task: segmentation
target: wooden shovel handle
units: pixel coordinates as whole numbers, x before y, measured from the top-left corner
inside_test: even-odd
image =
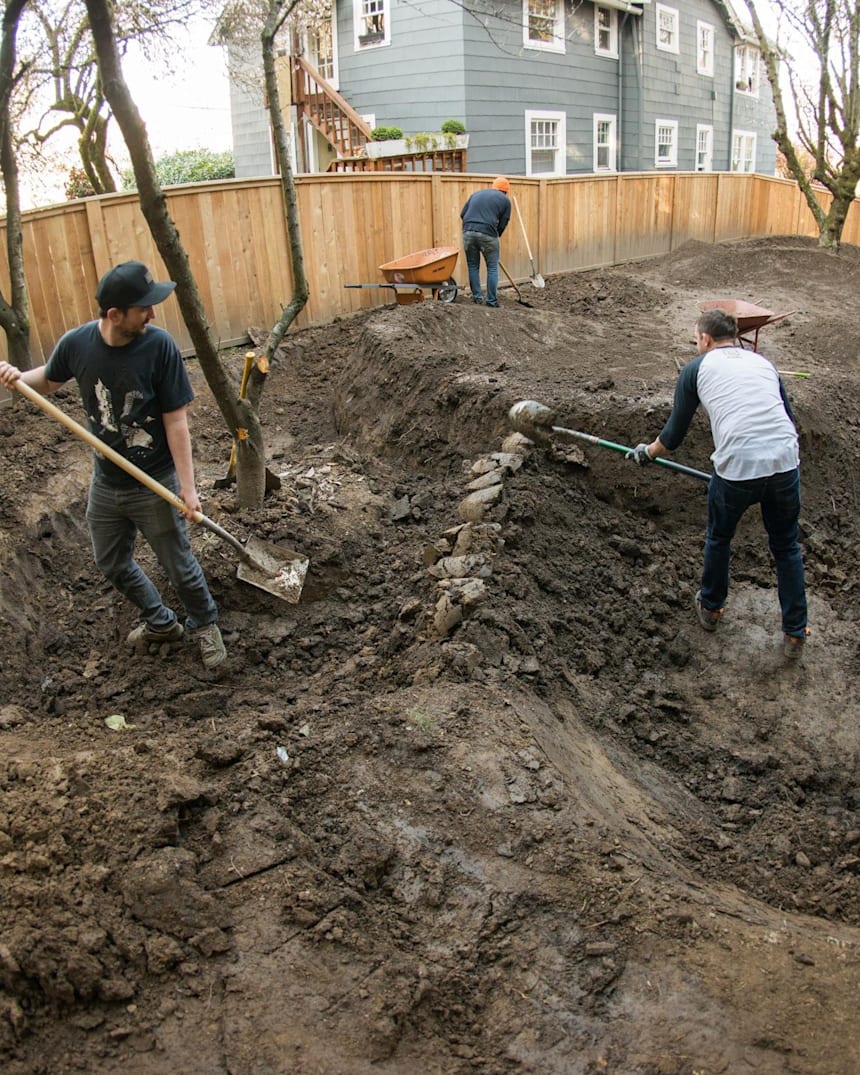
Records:
[[[533,257],[527,234],[525,229],[523,220],[516,199],[512,198],[513,203],[527,249],[529,259],[533,264]]]
[[[205,518],[200,511],[190,512],[181,498],[116,451],[25,382],[19,378],[11,384],[15,389],[110,461],[122,469],[185,515],[198,523],[204,522]]]

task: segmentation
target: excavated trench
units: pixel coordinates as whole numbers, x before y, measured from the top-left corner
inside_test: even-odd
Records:
[[[836,293],[822,325],[827,279],[857,273],[856,254],[834,267],[811,245],[773,241],[713,248],[695,244],[656,263],[551,280],[528,312],[511,300],[498,311],[428,304],[388,309],[290,338],[267,402],[270,450],[284,487],[257,512],[235,511],[230,492],[210,490],[225,461],[225,438],[196,369],[195,442],[207,512],[234,530],[307,551],[312,563],[302,603],[290,607],[237,580],[229,551],[198,533],[194,540],[222,613],[230,668],[212,679],[185,646],[131,661],[122,642],[134,619],[94,572],[82,523],[86,452],[19,404],[0,413],[9,476],[2,489],[3,542],[0,857],[0,1054],[11,1075],[64,1070],[213,1073],[409,1072],[674,1073],[751,1070],[848,1074],[860,1064],[854,996],[860,977],[860,810],[856,601],[858,376],[843,336],[856,315]],[[506,413],[518,398],[556,406],[561,424],[626,444],[655,435],[666,416],[696,303],[732,278],[732,264],[747,265],[748,285],[801,312],[772,336],[776,364],[812,373],[789,384],[801,428],[805,547],[813,633],[800,666],[783,662],[772,565],[759,519],[749,516],[737,536],[729,609],[716,635],[702,633],[693,612],[705,517],[705,483],[654,468],[643,472],[609,450],[559,444],[535,447],[512,437]],[[711,438],[699,418],[676,459],[707,471]],[[52,480],[50,501],[38,512],[38,486]],[[790,292],[813,277],[820,292]]]

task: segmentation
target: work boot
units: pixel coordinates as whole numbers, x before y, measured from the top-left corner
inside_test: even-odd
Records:
[[[127,637],[127,642],[135,651],[140,652],[147,644],[177,643],[183,638],[184,632],[183,625],[177,620],[163,628],[155,628],[144,622],[139,625],[130,632]]]
[[[717,627],[724,609],[722,608],[714,610],[709,609],[703,606],[701,599],[701,592],[700,591],[695,594],[695,606],[698,618],[701,625],[705,630],[711,632],[715,631]]]
[[[226,657],[226,649],[219,629],[216,623],[212,623],[195,631],[194,636],[199,646],[204,667],[210,670],[218,666]]]
[[[809,629],[805,627],[803,636],[797,636],[785,634],[783,642],[783,652],[786,659],[793,661],[797,661],[801,659],[805,650],[806,638],[809,633]]]

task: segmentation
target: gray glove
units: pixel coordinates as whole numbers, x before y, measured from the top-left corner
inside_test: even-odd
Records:
[[[626,453],[625,458],[633,461],[641,467],[653,462],[652,456],[648,453],[648,444],[641,443]]]

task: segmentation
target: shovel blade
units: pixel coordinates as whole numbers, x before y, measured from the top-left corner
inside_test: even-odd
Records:
[[[299,601],[309,565],[308,558],[294,551],[267,543],[252,535],[243,547],[248,559],[243,558],[237,569],[237,578],[289,603],[295,603]]]
[[[545,283],[544,279],[541,274],[537,273],[531,277],[531,281],[532,285],[536,288],[541,289],[545,287]]]

